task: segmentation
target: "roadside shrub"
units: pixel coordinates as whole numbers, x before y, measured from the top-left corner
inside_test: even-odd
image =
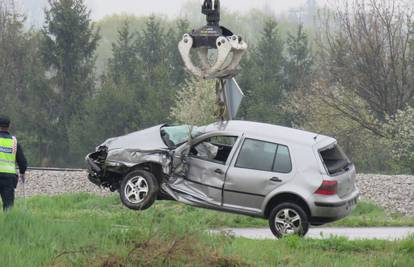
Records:
[[[389,137],[385,140],[386,144],[390,145],[392,149],[392,155],[397,164],[413,173],[414,173],[414,108],[409,105],[406,109],[398,111],[395,116],[388,118],[387,123],[384,127]]]
[[[193,125],[202,125],[214,122],[216,117],[217,111],[215,88],[215,82],[211,80],[204,80],[196,78],[191,78],[185,82],[184,86],[177,93],[174,105],[171,109],[170,116],[175,122]]]

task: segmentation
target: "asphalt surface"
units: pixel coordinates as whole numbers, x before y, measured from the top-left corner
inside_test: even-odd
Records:
[[[393,240],[404,239],[411,235],[414,235],[414,227],[378,227],[356,228],[338,228],[316,227],[310,229],[305,238],[323,239],[335,236],[345,237],[350,240],[367,239],[374,239]],[[216,233],[225,232],[228,234],[238,237],[243,237],[251,239],[275,239],[269,228],[229,228],[227,229],[214,230],[211,232]]]

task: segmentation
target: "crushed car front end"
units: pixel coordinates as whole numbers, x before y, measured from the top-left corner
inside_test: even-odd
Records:
[[[88,178],[91,182],[99,186],[109,188],[113,191],[117,190],[123,177],[134,168],[139,168],[150,172],[157,176],[157,178],[161,179],[163,175],[168,174],[170,171],[171,158],[170,151],[165,150],[140,151],[133,149],[122,149],[108,150],[108,147],[104,146],[99,146],[95,152],[91,153],[86,156],[86,161],[89,173]]]
[[[99,186],[109,188],[113,191],[117,190],[121,181],[125,175],[133,169],[138,168],[149,171],[160,176],[163,174],[168,174],[170,170],[171,156],[170,157],[171,150],[164,142],[160,134],[161,128],[165,125],[159,125],[150,128],[107,140],[102,144],[93,152],[87,155],[85,159],[89,174],[88,179],[93,183]]]
[[[176,126],[170,126],[165,124],[161,124],[150,128],[135,132],[122,136],[108,139],[104,143],[97,147],[95,151],[87,155],[85,159],[89,174],[88,179],[93,183],[99,186],[109,188],[113,191],[117,190],[123,178],[131,171],[135,169],[139,169],[147,171],[151,173],[157,178],[160,183],[171,174],[174,149],[178,146],[188,141],[188,136],[190,129],[193,137],[200,135],[202,132],[200,128],[186,125]]]

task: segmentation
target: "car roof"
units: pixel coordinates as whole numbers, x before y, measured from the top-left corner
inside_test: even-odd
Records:
[[[249,121],[244,121],[233,120],[229,121],[217,122],[206,126],[205,130],[206,132],[215,131],[219,131],[238,132],[243,133],[247,135],[253,135],[271,139],[276,138],[279,140],[284,140],[290,143],[302,144],[307,145],[314,145],[324,140],[331,139],[334,143],[335,139],[326,136],[311,132],[298,129],[264,123],[255,122]]]

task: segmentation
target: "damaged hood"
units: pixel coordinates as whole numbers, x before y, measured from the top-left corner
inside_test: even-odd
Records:
[[[161,137],[160,128],[165,125],[163,124],[156,126],[139,131],[135,132],[122,136],[108,139],[100,146],[106,146],[110,152],[110,150],[123,149],[139,151],[163,150],[168,148],[164,142]]]

